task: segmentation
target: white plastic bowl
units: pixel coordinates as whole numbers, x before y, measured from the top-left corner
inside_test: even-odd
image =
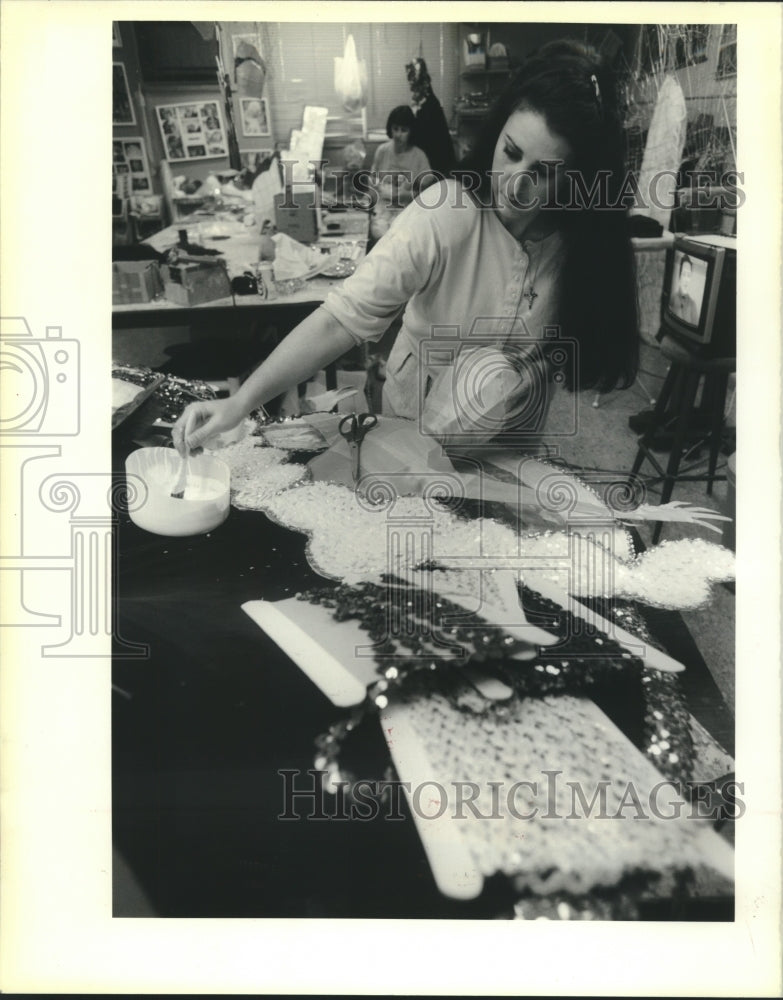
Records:
[[[135,500],[129,503],[129,514],[134,523],[146,531],[167,536],[185,536],[205,533],[219,526],[228,516],[230,505],[230,470],[226,464],[213,456],[202,454],[188,458],[188,472],[183,499],[170,496],[181,467],[179,454],[172,448],[149,447],[137,450],[129,455],[125,464],[130,492],[139,494]],[[141,482],[134,485],[132,477],[137,477]]]

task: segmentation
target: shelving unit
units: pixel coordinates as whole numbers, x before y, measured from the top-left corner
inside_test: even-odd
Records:
[[[486,62],[491,44],[491,28],[487,25],[474,25],[462,24],[460,28],[459,48],[462,54],[463,66],[459,75],[459,93],[455,102],[454,115],[457,143],[461,153],[465,152],[474,138],[478,127],[485,116],[494,98],[510,75],[508,66],[498,67]],[[483,46],[485,65],[465,65],[468,49],[468,39],[470,35],[479,35],[483,40]],[[476,104],[470,104],[471,98]]]

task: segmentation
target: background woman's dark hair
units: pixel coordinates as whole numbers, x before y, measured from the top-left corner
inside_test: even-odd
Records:
[[[388,115],[386,127],[387,137],[392,138],[392,128],[395,126],[409,129],[412,133],[415,125],[415,116],[410,106],[406,105],[396,106]]]
[[[579,361],[572,389],[626,387],[634,381],[638,365],[638,315],[634,259],[626,210],[620,195],[625,177],[625,144],[613,74],[594,50],[578,41],[553,41],[530,55],[513,77],[486,118],[474,148],[457,170],[455,175],[476,174],[481,179],[476,191],[484,204],[489,204],[492,162],[497,141],[510,114],[525,107],[544,116],[550,130],[569,142],[573,157],[566,166],[573,175],[579,175],[589,193],[600,170],[608,173],[605,203],[597,204],[582,197],[580,207],[546,209],[557,212],[566,247],[560,315],[563,334],[579,343]],[[561,201],[568,203],[568,192]]]

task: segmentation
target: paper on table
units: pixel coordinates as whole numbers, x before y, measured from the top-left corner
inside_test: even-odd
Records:
[[[275,245],[274,272],[275,280],[279,281],[309,276],[319,267],[325,263],[326,257],[318,250],[300,243],[284,233],[277,233],[273,238]]]
[[[303,114],[302,128],[291,132],[290,148],[297,158],[303,158],[309,169],[310,164],[319,162],[322,157],[323,147],[328,111],[327,107],[305,106]]]
[[[311,169],[310,158],[306,148],[300,147],[299,149],[291,148],[282,151],[280,155],[281,161],[285,163],[286,177],[286,183],[292,183],[298,185],[305,184],[311,180]]]
[[[360,490],[370,493],[376,485],[392,489],[399,495],[417,495],[440,484],[455,491],[458,496],[461,492],[459,477],[438,443],[419,432],[417,425],[409,420],[383,416],[378,418],[378,423],[363,440],[361,446],[361,473]],[[338,436],[333,447],[310,462],[309,466],[314,479],[340,483],[354,489],[352,471],[352,456],[349,444]]]

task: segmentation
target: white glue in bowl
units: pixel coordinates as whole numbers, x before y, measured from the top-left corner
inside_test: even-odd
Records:
[[[219,526],[228,516],[230,504],[230,470],[226,464],[213,456],[202,454],[188,458],[188,473],[182,498],[171,497],[181,468],[181,459],[173,448],[149,447],[136,450],[128,456],[125,465],[129,491],[133,498],[129,503],[129,514],[133,522],[145,531],[168,536],[185,536],[205,533]]]

